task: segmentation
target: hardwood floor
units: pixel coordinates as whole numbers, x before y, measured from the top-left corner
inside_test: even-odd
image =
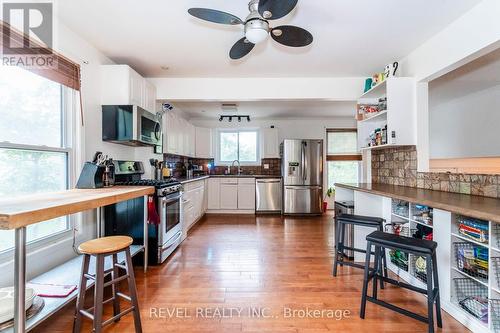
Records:
[[[362,281],[362,271],[350,268],[339,268],[338,278],[332,277],[333,233],[332,217],[312,218],[295,218],[210,215],[203,219],[165,265],[150,268],[146,276],[139,267],[136,274],[141,310],[143,332],[271,332],[275,333],[340,332],[427,332],[427,325],[368,302],[366,320],[359,319],[359,310]],[[379,292],[380,297],[426,315],[426,298],[390,285],[386,290]],[[74,302],[37,328],[33,332],[71,332]],[[132,316],[127,314],[121,321],[106,328],[105,332],[134,332]],[[436,332],[470,332],[443,311],[444,328]],[[84,332],[91,332],[90,323],[85,320]],[[110,316],[111,307],[106,305],[106,315]],[[127,305],[122,301],[122,310]]]

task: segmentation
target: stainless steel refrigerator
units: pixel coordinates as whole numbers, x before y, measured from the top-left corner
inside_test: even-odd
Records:
[[[282,168],[283,184],[283,213],[303,215],[310,214],[322,214],[323,178],[323,140],[291,140],[286,139],[281,145]]]

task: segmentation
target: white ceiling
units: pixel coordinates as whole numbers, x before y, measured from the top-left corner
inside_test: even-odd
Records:
[[[461,67],[434,80],[429,83],[429,102],[431,107],[438,105],[444,102],[450,101],[464,96],[470,94],[500,85],[500,48]]]
[[[382,69],[386,63],[402,58],[471,8],[481,0],[300,0],[296,9],[288,17],[272,22],[273,26],[288,24],[300,26],[310,31],[315,39],[311,46],[299,49],[288,48],[280,45],[269,39],[255,48],[250,56],[238,61],[230,61],[228,54],[231,46],[243,36],[242,26],[225,26],[203,22],[189,16],[186,10],[191,7],[208,7],[232,13],[243,19],[248,14],[247,5],[249,0],[182,0],[66,0],[58,2],[59,15],[63,22],[117,63],[129,64],[144,76],[153,77],[320,77],[366,76]],[[169,66],[169,70],[163,71],[160,66]]]
[[[186,113],[189,117],[196,118],[217,119],[221,114],[234,115],[232,114],[249,115],[253,118],[315,118],[338,117],[355,117],[356,104],[353,102],[313,101],[263,101],[261,102],[237,102],[237,112],[230,111],[226,113],[222,111],[220,102],[178,102],[174,103],[175,107]]]

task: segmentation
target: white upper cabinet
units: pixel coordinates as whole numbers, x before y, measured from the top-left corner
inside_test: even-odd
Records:
[[[186,156],[191,157],[195,157],[195,134],[196,132],[195,127],[186,120],[174,112],[168,111],[164,117],[164,151],[165,153]]]
[[[214,156],[212,146],[212,129],[208,128],[196,127],[195,130],[195,156],[198,158],[213,158]]]
[[[156,88],[153,84],[146,80],[145,83],[145,94],[144,92],[145,100],[145,106],[146,110],[153,112],[156,112],[156,103],[157,93]]]
[[[101,105],[137,105],[153,113],[156,112],[155,104],[156,102],[156,88],[149,82],[141,76],[128,65],[101,65]]]
[[[279,158],[279,143],[278,130],[275,128],[264,128],[262,131],[262,145],[263,151],[262,158]]]

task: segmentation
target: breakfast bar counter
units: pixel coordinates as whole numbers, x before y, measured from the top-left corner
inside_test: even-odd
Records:
[[[145,201],[144,218],[144,246],[140,246],[132,252],[144,250],[145,254],[144,270],[147,268],[147,197],[154,193],[154,187],[117,187],[97,189],[76,189],[58,192],[36,194],[0,200],[0,230],[15,230],[14,282],[15,295],[14,320],[14,333],[21,333],[33,327],[75,297],[76,292],[64,299],[60,299],[58,303],[52,299],[48,303],[40,315],[30,319],[26,326],[25,296],[26,280],[26,226],[52,219],[93,209],[97,209],[97,223],[98,237],[102,236],[101,207],[132,199],[143,197]],[[77,270],[76,275],[80,274],[78,267],[78,257],[74,260],[60,266],[60,268],[46,274],[52,281],[66,272],[70,266],[72,270]],[[34,280],[41,283],[47,281],[39,278]]]
[[[498,332],[500,328],[500,199],[410,187],[382,184],[354,183],[356,184],[336,184],[335,201],[352,201],[354,205],[354,214],[384,218],[384,231],[401,236],[435,241],[437,245],[436,253],[442,309],[451,315],[474,332]],[[427,280],[426,267],[426,260],[421,256],[392,249],[386,249],[387,266],[392,272],[411,285],[424,288]],[[366,237],[372,230],[355,225],[353,232],[354,248],[367,248]],[[355,255],[355,261],[364,261],[364,255]]]
[[[335,185],[337,187],[374,194],[390,198],[413,202],[439,209],[459,214],[500,223],[500,199],[439,191],[412,187],[372,183],[340,183]]]

